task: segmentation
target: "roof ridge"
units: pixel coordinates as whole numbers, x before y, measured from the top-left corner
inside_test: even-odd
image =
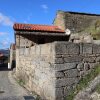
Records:
[[[61,12],[66,13],[76,14],[85,15],[98,16],[100,16],[100,14],[96,13],[98,14],[94,13],[88,12],[82,12],[74,11],[70,11],[58,10],[57,13]]]

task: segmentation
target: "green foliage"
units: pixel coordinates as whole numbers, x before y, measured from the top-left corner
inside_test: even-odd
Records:
[[[99,40],[100,38],[100,20],[96,20],[95,22],[84,30],[78,33],[82,33],[80,34],[84,33],[91,34],[93,37],[94,38],[97,40]]]
[[[42,100],[39,95],[38,97],[37,95],[36,100]]]
[[[89,82],[93,80],[96,76],[100,74],[100,65],[98,66],[96,66],[93,70],[92,68],[91,72],[84,77],[79,81],[79,85],[78,83],[77,85],[70,93],[65,99],[66,100],[73,100],[73,99],[78,92],[84,88],[86,88],[87,87]],[[100,85],[99,88],[96,90],[100,92]]]
[[[31,91],[33,95],[37,96],[36,97],[35,100],[42,100],[40,96],[34,91]]]
[[[21,79],[20,79],[16,81],[20,84],[18,85],[24,86],[25,85],[25,81]]]

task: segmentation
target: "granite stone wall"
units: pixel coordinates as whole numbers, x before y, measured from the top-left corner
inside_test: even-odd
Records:
[[[52,68],[53,64],[52,64],[54,61],[54,44],[52,43],[46,43],[48,44],[40,45],[35,45],[32,47],[28,48],[24,48],[16,49],[16,75],[18,79],[23,80],[23,83],[25,83],[25,87],[31,91],[34,91],[41,96],[42,99],[47,100],[55,100],[55,80],[56,80],[55,76],[55,72]]]
[[[56,90],[60,90],[58,92],[58,96],[57,100],[61,100],[62,99],[68,95],[69,95],[69,92],[74,88],[77,83],[78,85],[79,80],[87,74],[95,67],[100,63],[100,45],[85,43],[79,43],[79,44],[64,42],[56,42],[55,45],[55,67],[54,69],[56,73],[60,73],[58,75],[60,76],[55,76],[56,78]]]
[[[85,31],[84,30],[92,25],[95,25],[96,22],[100,20],[100,15],[93,14],[89,14],[83,13],[72,12],[58,11],[55,19],[54,20],[53,24],[58,26],[62,29],[66,30],[67,28],[71,30],[72,33],[76,33],[81,31]]]
[[[31,91],[34,91],[41,96],[42,99],[47,100],[64,100],[64,99],[75,86],[77,83],[78,85],[79,80],[92,70],[96,65],[100,63],[100,45],[93,44],[89,43],[80,43],[62,42],[52,42],[54,43],[49,43],[40,45],[36,45],[32,47],[28,48],[21,48],[16,50],[16,77],[24,81],[25,85],[25,87]]]
[[[9,61],[11,68],[15,68],[15,66],[16,60],[15,62],[16,56],[16,51],[12,46],[10,49],[10,56]]]

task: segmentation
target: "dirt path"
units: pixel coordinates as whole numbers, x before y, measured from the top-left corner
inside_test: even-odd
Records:
[[[10,71],[0,71],[0,100],[35,100],[34,97],[29,94],[26,90],[16,83],[16,82],[13,78]]]

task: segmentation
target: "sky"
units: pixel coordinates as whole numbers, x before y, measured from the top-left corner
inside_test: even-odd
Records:
[[[22,23],[41,24],[52,25],[54,19],[58,10],[67,11],[83,12],[87,13],[100,14],[100,0],[0,0],[0,49],[5,49],[10,47],[10,44],[15,42],[14,32],[13,28],[13,24],[17,22],[18,23]]]

